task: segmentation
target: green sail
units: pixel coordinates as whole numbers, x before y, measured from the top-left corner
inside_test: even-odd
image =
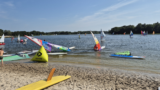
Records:
[[[114,54],[118,55],[131,55],[130,51],[126,51],[122,52],[118,52]]]

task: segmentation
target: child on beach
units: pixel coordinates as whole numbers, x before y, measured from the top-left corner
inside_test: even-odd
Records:
[[[3,67],[3,54],[4,52],[2,48],[0,48],[0,54],[1,64]]]

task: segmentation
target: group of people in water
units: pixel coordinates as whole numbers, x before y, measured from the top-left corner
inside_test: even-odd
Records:
[[[16,41],[18,42],[22,42],[20,43],[26,44],[27,42],[27,40],[28,38],[24,39],[23,41],[23,39],[19,40]],[[11,41],[13,42],[14,38],[12,35]]]

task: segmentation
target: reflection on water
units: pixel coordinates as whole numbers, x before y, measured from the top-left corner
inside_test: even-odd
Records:
[[[40,39],[45,40],[51,43],[69,47],[75,46],[76,48],[70,52],[68,52],[68,55],[58,56],[49,56],[49,59],[50,63],[55,62],[62,62],[73,63],[86,64],[90,64],[104,66],[108,66],[116,68],[128,69],[132,70],[151,71],[155,73],[160,73],[160,57],[159,53],[160,49],[159,45],[160,45],[159,39],[160,41],[160,36],[158,35],[150,35],[144,36],[138,35],[134,35],[133,38],[130,38],[129,35],[106,35],[105,40],[104,42],[100,42],[101,45],[107,47],[99,52],[93,50],[93,48],[95,44],[93,37],[89,34],[85,35],[81,35],[79,40],[79,35],[70,35],[42,36],[35,36],[35,38],[39,38]],[[18,43],[16,42],[17,38],[15,38],[12,43],[11,38],[6,38],[5,41],[6,45],[5,46],[5,51],[9,53],[14,53],[25,50],[37,49],[41,48],[38,45],[29,40],[28,39],[27,44]],[[132,59],[118,58],[110,57],[110,54],[117,52],[121,52],[123,51],[131,51],[132,55],[137,56],[145,56],[147,57],[143,60],[136,59]],[[100,35],[98,34],[96,35],[95,35],[98,39],[100,41]],[[52,48],[52,51],[59,51],[58,49]],[[21,37],[21,39],[25,39],[27,37]]]
[[[5,49],[5,45],[0,45],[0,48]]]

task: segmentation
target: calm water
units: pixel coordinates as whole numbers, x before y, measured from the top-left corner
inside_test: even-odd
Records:
[[[85,37],[85,35],[81,35],[79,40],[79,35],[66,35],[46,36],[35,36],[35,37],[40,39],[45,40],[51,43],[69,47],[75,46],[76,48],[70,52],[68,52],[68,55],[58,56],[49,56],[49,63],[59,62],[72,63],[77,63],[83,65],[85,65],[90,64],[95,66],[96,67],[102,66],[130,70],[142,71],[146,72],[155,73],[160,73],[160,35],[150,35],[144,36],[138,35],[134,35],[133,38],[130,38],[129,35],[106,35],[105,40],[106,41],[100,44],[106,46],[106,48],[99,52],[94,51],[93,48],[95,44],[95,43],[91,34],[87,34]],[[5,41],[6,45],[5,46],[5,51],[9,53],[14,53],[25,50],[37,49],[41,48],[39,46],[32,42],[33,41],[28,40],[26,45],[19,43],[16,42],[17,38],[15,38],[13,42],[11,42],[11,38],[6,38]],[[109,55],[116,52],[120,52],[123,51],[131,51],[132,56],[143,56],[147,57],[143,60],[135,59],[130,59],[120,58],[110,57]],[[94,35],[99,39],[100,42],[100,35],[98,34]],[[52,51],[58,51],[57,49],[53,48]],[[21,39],[25,39],[25,37],[21,37]]]

